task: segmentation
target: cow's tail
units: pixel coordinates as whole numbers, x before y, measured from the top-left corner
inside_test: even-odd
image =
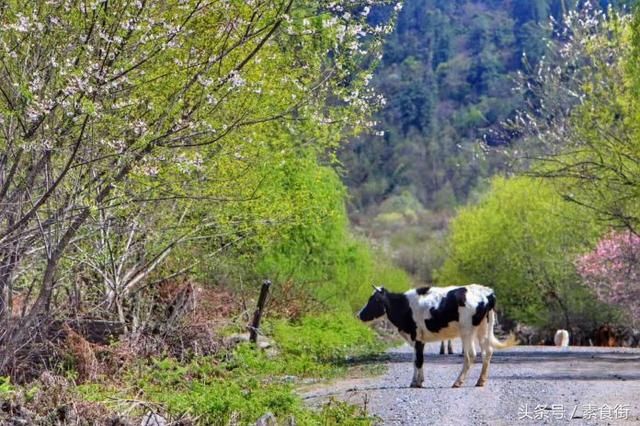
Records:
[[[510,333],[506,340],[501,341],[496,338],[494,334],[494,327],[496,320],[496,315],[494,310],[490,310],[488,313],[488,331],[490,342],[492,347],[496,349],[502,349],[512,347],[517,345],[518,341],[513,333]]]

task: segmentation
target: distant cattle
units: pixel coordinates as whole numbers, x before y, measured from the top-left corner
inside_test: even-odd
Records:
[[[445,340],[441,341],[441,344],[439,354],[444,355],[445,353],[450,355],[455,353],[454,352],[452,345],[452,340],[448,338],[446,345],[446,352],[445,349]],[[461,355],[465,354],[464,353],[464,348],[462,348]]]
[[[447,340],[447,353],[449,354],[453,354],[452,342],[449,338],[449,340]],[[445,340],[441,341],[440,352],[438,352],[442,355],[445,354]]]
[[[562,347],[568,347],[569,345],[569,335],[568,331],[563,329],[560,329],[556,331],[554,338],[554,342],[555,346]]]
[[[483,363],[481,373],[476,386],[482,386],[487,382],[489,366],[494,349],[501,349],[516,345],[517,341],[513,335],[503,343],[494,336],[493,330],[496,319],[495,309],[496,299],[493,289],[475,284],[465,286],[435,287],[424,287],[410,290],[404,293],[392,293],[381,287],[374,287],[374,292],[358,315],[362,321],[370,321],[385,316],[398,330],[401,335],[413,346],[415,351],[414,373],[410,387],[421,387],[424,380],[423,365],[424,358],[423,351],[425,343],[461,337],[464,351],[464,361],[462,370],[452,387],[462,387],[476,356],[474,342],[477,338],[483,355]]]
[[[603,325],[598,328],[595,333],[595,346],[613,347],[618,346],[617,337],[615,330],[609,325]]]

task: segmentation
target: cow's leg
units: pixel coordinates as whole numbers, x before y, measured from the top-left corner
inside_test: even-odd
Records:
[[[447,346],[447,350],[448,354],[452,354],[454,353],[453,351],[452,344],[452,340],[448,340]]]
[[[414,373],[412,381],[410,387],[421,387],[424,380],[423,367],[424,356],[423,352],[424,348],[424,343],[420,342],[415,342],[414,348],[415,348]]]
[[[462,386],[474,361],[476,355],[475,350],[473,343],[473,339],[475,339],[474,333],[469,335],[461,336],[463,347],[464,355],[464,359],[463,368],[459,376],[452,386],[455,388]]]
[[[464,356],[465,347],[464,345],[464,341],[462,338],[460,339],[462,348],[461,347],[461,352],[460,356]]]
[[[478,387],[484,386],[488,378],[488,372],[490,363],[494,349],[491,345],[489,335],[489,330],[486,318],[481,323],[478,327],[478,338],[482,354],[483,360],[482,368],[480,376],[476,384]]]
[[[445,346],[444,341],[441,341],[440,351],[440,355],[444,355],[445,353]]]

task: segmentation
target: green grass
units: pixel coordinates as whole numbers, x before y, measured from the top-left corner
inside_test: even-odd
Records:
[[[353,315],[345,313],[328,313],[323,315],[306,317],[295,323],[277,319],[266,324],[265,329],[274,338],[279,353],[272,357],[248,344],[238,346],[230,353],[214,357],[199,357],[187,363],[181,363],[173,359],[157,359],[150,363],[139,362],[128,369],[122,378],[123,384],[119,386],[93,383],[77,386],[82,399],[94,402],[105,402],[130,399],[144,400],[162,405],[173,417],[187,414],[197,418],[199,423],[209,425],[227,424],[232,420],[241,424],[252,424],[261,416],[271,411],[281,423],[293,415],[299,425],[335,425],[369,425],[374,420],[359,408],[337,401],[332,401],[319,410],[310,410],[295,393],[295,385],[303,378],[330,378],[345,373],[350,361],[357,357],[380,353],[384,348],[373,331],[356,320]]]
[[[12,384],[11,383],[10,377],[2,376],[0,376],[0,395],[10,393],[14,391],[15,390]]]
[[[295,325],[284,321],[276,322],[273,328],[273,335],[279,346],[285,354],[293,355],[299,359],[308,358],[317,363],[325,363],[340,364],[351,357],[355,357],[382,351],[383,346],[371,329],[362,325],[352,313],[328,313],[315,316],[305,317]]]

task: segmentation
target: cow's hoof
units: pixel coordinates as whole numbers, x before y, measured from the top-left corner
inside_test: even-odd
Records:
[[[462,383],[456,382],[455,382],[452,387],[453,388],[458,388],[462,386]]]
[[[413,382],[410,384],[410,388],[422,388],[422,384]]]
[[[484,387],[485,383],[486,383],[485,381],[481,381],[479,380],[476,384],[475,386],[478,387]]]

